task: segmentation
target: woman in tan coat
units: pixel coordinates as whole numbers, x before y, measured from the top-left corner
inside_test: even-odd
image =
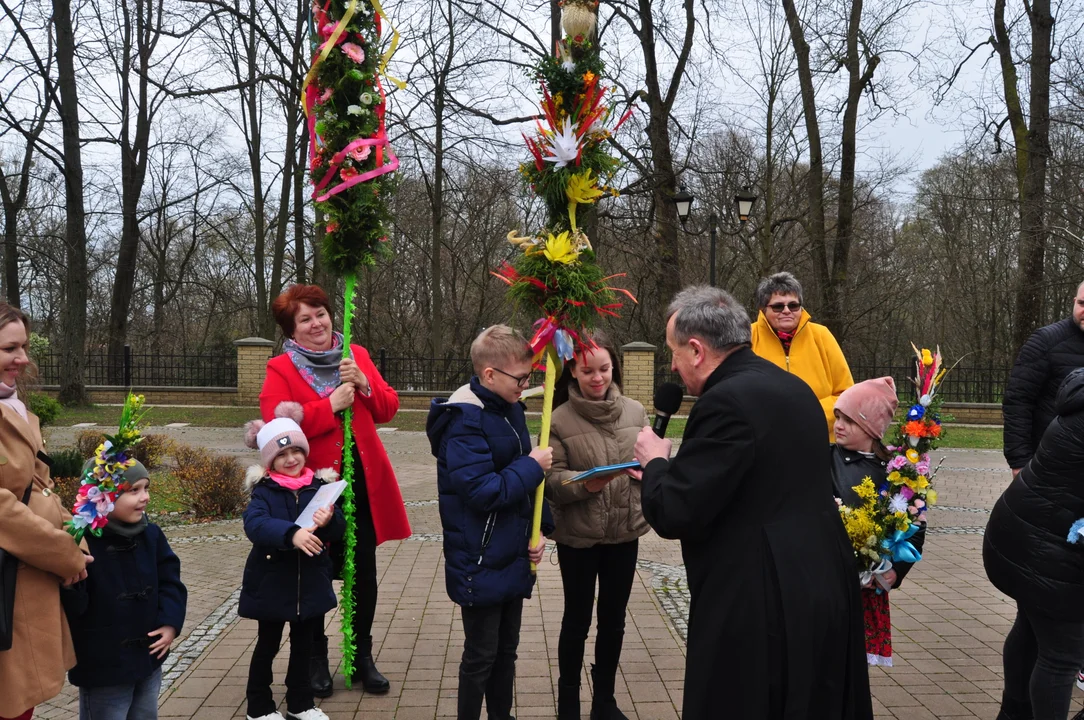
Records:
[[[38,419],[17,397],[15,385],[29,361],[27,354],[29,321],[20,310],[0,301],[0,547],[18,559],[14,598],[12,648],[0,652],[0,719],[30,719],[35,706],[57,695],[63,687],[66,671],[75,665],[75,656],[65,615],[60,604],[60,588],[85,578],[88,559],[61,526],[71,517],[53,491],[47,465],[42,461],[43,446]],[[7,602],[0,596],[0,606]]]
[[[553,513],[556,530],[552,536],[556,543],[564,589],[565,604],[559,643],[558,719],[580,720],[579,691],[585,644],[590,625],[598,579],[598,613],[591,720],[619,720],[627,717],[618,709],[613,692],[623,639],[626,609],[636,569],[638,538],[649,530],[641,510],[640,483],[624,474],[565,485],[561,482],[593,467],[632,461],[636,434],[649,423],[643,405],[621,394],[621,373],[618,354],[610,341],[598,331],[592,337],[598,349],[568,363],[555,388],[550,444],[554,451],[552,470],[547,474],[545,494]]]

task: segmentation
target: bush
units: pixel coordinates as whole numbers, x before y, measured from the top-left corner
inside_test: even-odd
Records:
[[[181,493],[182,501],[200,517],[225,517],[234,516],[242,510],[247,500],[247,494],[244,488],[244,470],[236,458],[211,454],[204,449],[174,442],[171,453],[176,463],[172,473]]]
[[[40,424],[42,427],[52,424],[60,414],[62,410],[62,406],[58,401],[43,393],[31,392],[28,396],[28,410],[39,418]]]
[[[167,436],[159,434],[143,435],[143,439],[134,449],[133,456],[142,463],[149,472],[162,466],[165,456],[170,454],[174,442]],[[99,430],[87,430],[79,433],[76,437],[76,448],[85,460],[91,458],[104,438],[104,434]]]
[[[73,506],[80,484],[81,475],[78,474],[73,476],[52,476],[52,480],[54,484],[53,492],[59,496],[65,509],[70,512]]]
[[[77,477],[81,476],[83,467],[87,458],[83,456],[77,448],[65,448],[50,454],[53,464],[49,472],[53,478],[60,477]]]

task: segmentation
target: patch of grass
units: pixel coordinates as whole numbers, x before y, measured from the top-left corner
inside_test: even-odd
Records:
[[[171,473],[166,471],[151,472],[150,491],[150,498],[147,509],[150,514],[177,512],[187,512],[188,506],[183,502],[181,488],[179,483]]]
[[[224,407],[194,408],[163,405],[147,405],[146,422],[152,426],[160,426],[172,423],[183,422],[199,427],[239,428],[249,421],[260,418],[259,409],[254,407]],[[79,423],[93,422],[106,428],[116,425],[120,414],[120,406],[97,405],[88,407],[64,408],[52,426],[69,426]]]
[[[947,424],[945,431],[947,437],[943,447],[948,448],[973,449],[1003,449],[1003,430],[999,427],[982,428],[976,427],[955,427]]]

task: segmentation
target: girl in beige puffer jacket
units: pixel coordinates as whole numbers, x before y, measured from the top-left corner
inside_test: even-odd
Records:
[[[641,511],[641,483],[626,475],[567,484],[562,482],[593,467],[632,461],[634,443],[640,430],[649,423],[643,405],[621,394],[621,371],[615,347],[599,332],[593,338],[598,349],[568,363],[556,386],[550,438],[554,462],[547,476],[545,495],[553,512],[556,529],[552,536],[557,546],[565,598],[559,645],[558,719],[579,720],[579,687],[585,644],[591,621],[597,578],[598,584],[598,629],[592,674],[594,690],[591,720],[625,719],[614,700],[614,683],[623,640],[626,609],[636,568],[639,538],[650,529]]]

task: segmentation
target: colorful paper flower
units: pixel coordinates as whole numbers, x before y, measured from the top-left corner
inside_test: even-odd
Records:
[[[356,162],[361,162],[367,159],[371,153],[371,146],[367,145],[363,145],[352,150],[347,155]]]
[[[339,172],[340,176],[343,181],[348,181],[359,175],[358,171],[352,167],[342,167]]]
[[[913,449],[909,449],[905,452],[905,456],[908,462],[912,464],[917,464],[921,459],[921,457],[917,450]]]
[[[365,54],[363,49],[355,43],[347,42],[341,45],[342,52],[348,56],[355,63],[360,64],[364,62],[365,58]]]
[[[921,420],[925,414],[925,408],[920,404],[916,404],[910,408],[907,414],[907,420]]]
[[[552,233],[548,234],[543,253],[547,259],[554,263],[571,264],[577,261],[579,257],[579,250],[575,248],[570,239],[570,234],[567,230],[555,236]]]

